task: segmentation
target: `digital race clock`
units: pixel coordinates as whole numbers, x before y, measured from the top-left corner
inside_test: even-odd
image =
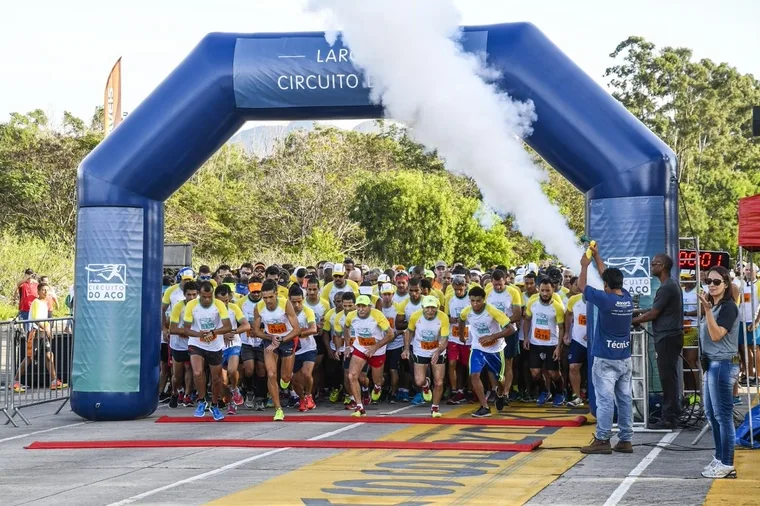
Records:
[[[700,270],[706,270],[716,266],[721,266],[730,269],[730,257],[728,252],[722,251],[699,251],[699,266]],[[682,270],[691,270],[696,269],[697,261],[697,251],[686,249],[679,252],[679,268]]]

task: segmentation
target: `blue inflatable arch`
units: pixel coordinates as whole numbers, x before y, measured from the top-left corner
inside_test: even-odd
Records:
[[[71,407],[78,415],[93,420],[122,420],[149,416],[157,407],[164,212],[164,203],[246,120],[275,120],[379,118],[384,111],[368,101],[370,83],[352,66],[348,51],[339,42],[331,48],[320,33],[215,34],[209,34],[139,107],[82,162],[78,172],[78,207],[75,303],[76,340],[74,345]],[[538,117],[528,144],[587,196],[587,232],[599,242],[603,257],[649,257],[666,250],[675,258],[677,239],[676,157],[670,149],[571,61],[532,24],[518,23],[464,28],[463,45],[467,51],[487,53],[488,63],[502,73],[498,86],[517,99],[534,101]]]

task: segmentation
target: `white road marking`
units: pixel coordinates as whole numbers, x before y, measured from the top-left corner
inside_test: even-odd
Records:
[[[652,449],[647,456],[642,459],[639,463],[629,474],[606,501],[603,506],[616,506],[634,483],[636,482],[638,478],[656,458],[662,450],[665,445],[673,442],[680,433],[680,429],[668,434],[667,434],[659,441],[658,446]]]
[[[380,413],[381,416],[385,416],[392,415],[417,406],[413,405],[409,405],[392,411]]]
[[[5,438],[4,439],[0,439],[0,443],[3,442],[20,439],[34,435],[45,433],[53,431],[60,429],[72,427],[86,424],[88,422],[81,422],[77,423],[55,427],[49,429],[41,430],[19,435]]]
[[[241,460],[226,465],[198,475],[178,481],[169,484],[128,498],[120,501],[109,504],[108,506],[121,506],[133,503],[161,492],[183,485],[207,478],[254,461],[291,449],[287,447],[272,450]],[[315,441],[327,438],[363,425],[363,423],[356,423],[307,439],[310,441]]]

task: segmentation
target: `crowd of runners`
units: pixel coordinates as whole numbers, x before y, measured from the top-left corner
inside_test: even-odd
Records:
[[[235,270],[226,265],[179,269],[175,277],[165,277],[162,303],[164,334],[161,346],[160,400],[171,408],[192,407],[199,418],[209,413],[218,421],[242,408],[274,411],[273,420],[284,420],[286,408],[302,411],[316,410],[318,404],[342,404],[356,417],[366,416],[366,407],[374,403],[429,405],[431,417],[441,417],[440,404],[473,403],[473,417],[490,417],[492,403],[499,412],[515,401],[542,405],[580,407],[585,403],[586,306],[571,270],[533,264],[513,269],[498,265],[486,270],[438,261],[429,267],[396,265],[386,270],[357,265],[348,257],[341,263],[321,262],[315,266],[270,265],[245,263]]]

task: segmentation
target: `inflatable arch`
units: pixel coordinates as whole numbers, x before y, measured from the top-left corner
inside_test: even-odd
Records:
[[[74,344],[71,406],[78,415],[91,420],[123,420],[149,416],[157,407],[164,203],[246,120],[382,118],[383,110],[368,100],[370,83],[352,66],[349,51],[339,42],[329,47],[322,33],[209,34],[136,110],[83,161],[78,172],[78,214],[76,248],[75,313],[76,339]],[[678,236],[677,218],[676,155],[530,23],[464,27],[463,46],[469,52],[487,52],[488,63],[502,73],[497,86],[517,99],[534,101],[538,117],[528,144],[587,196],[587,233],[599,242],[603,257],[621,265],[639,257],[639,272],[631,272],[647,304],[649,257],[666,250],[675,258]]]

